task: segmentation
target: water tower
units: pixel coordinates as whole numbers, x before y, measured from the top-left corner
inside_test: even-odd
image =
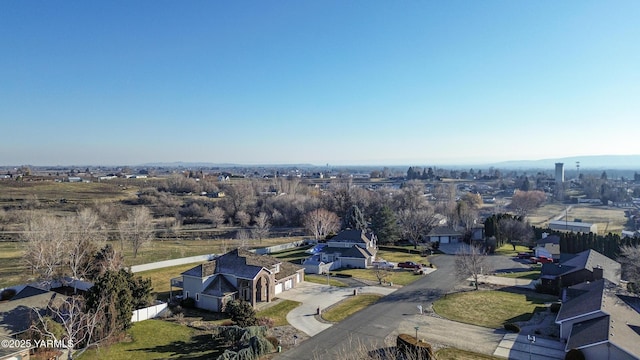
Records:
[[[562,163],[555,163],[555,180],[556,184],[562,184],[564,181],[564,164]]]

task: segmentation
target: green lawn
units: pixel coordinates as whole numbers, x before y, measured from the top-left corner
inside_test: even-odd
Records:
[[[25,263],[22,259],[23,253],[23,248],[24,244],[17,242],[0,242],[0,275],[0,288],[18,284],[25,282],[28,278],[29,272]]]
[[[458,293],[449,294],[433,303],[433,310],[441,316],[455,321],[492,328],[501,328],[506,323],[529,320],[534,312],[545,308],[544,302],[554,301],[555,297],[540,295],[531,296],[501,291],[470,291]]]
[[[436,351],[436,356],[437,360],[497,360],[504,359],[499,357],[483,354],[468,351],[452,348],[444,348]]]
[[[292,262],[298,264],[303,260],[311,256],[311,254],[305,252],[314,246],[304,246],[302,247],[298,247],[291,249],[275,253],[268,254],[269,255],[280,259],[284,261]]]
[[[322,318],[327,321],[334,322],[339,322],[351,315],[369,306],[378,301],[381,297],[380,295],[372,294],[363,294],[361,295],[353,296],[346,299],[322,313]]]
[[[518,272],[502,273],[498,273],[495,275],[502,277],[511,278],[526,279],[537,280],[540,276],[540,271],[539,269],[537,270],[526,271]]]
[[[179,359],[188,357],[190,359],[215,359],[223,351],[213,339],[211,335],[198,332],[186,326],[162,320],[149,320],[135,323],[128,332],[130,339],[98,350],[89,350],[79,358],[85,360],[122,360]]]
[[[274,326],[283,326],[289,324],[286,319],[286,315],[292,310],[302,304],[299,302],[288,300],[283,300],[283,301],[273,306],[269,307],[264,310],[258,312],[256,317],[267,317],[273,319],[275,323]]]
[[[503,245],[494,252],[498,255],[511,256],[515,256],[520,252],[528,252],[532,251],[526,246],[518,245],[516,245],[516,250],[513,250],[513,245],[507,243]]]
[[[305,274],[305,281],[318,284],[327,285],[327,276],[325,275],[309,274]],[[330,277],[328,285],[332,286],[341,287],[348,287],[348,284],[335,278],[336,277]]]
[[[377,252],[376,257],[378,259],[383,259],[387,261],[396,263],[408,261],[412,261],[418,263],[423,264],[423,263],[428,265],[429,263],[426,257],[423,257],[418,254],[414,254],[403,251],[400,247],[398,251],[380,250]]]

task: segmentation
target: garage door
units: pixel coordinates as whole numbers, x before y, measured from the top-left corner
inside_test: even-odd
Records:
[[[292,288],[293,286],[293,280],[291,279],[287,280],[286,279],[285,286],[285,290],[288,290]]]
[[[450,243],[450,240],[449,236],[441,236],[440,239],[440,243]]]
[[[282,283],[278,283],[280,284],[276,284],[275,289],[275,294],[278,294],[282,292],[283,291],[283,287]]]

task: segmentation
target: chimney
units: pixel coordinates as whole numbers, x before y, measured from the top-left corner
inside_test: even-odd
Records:
[[[593,268],[593,277],[594,281],[597,280],[599,280],[603,278],[603,268],[599,265]]]

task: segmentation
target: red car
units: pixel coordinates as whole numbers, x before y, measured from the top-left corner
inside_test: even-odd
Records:
[[[553,260],[554,259],[543,256],[538,256],[540,257],[531,257],[530,260],[532,264],[536,264],[541,263],[539,264],[546,263],[553,263]]]
[[[408,262],[401,262],[396,265],[400,268],[411,269],[419,269],[423,266],[421,265],[411,261],[406,261]]]

